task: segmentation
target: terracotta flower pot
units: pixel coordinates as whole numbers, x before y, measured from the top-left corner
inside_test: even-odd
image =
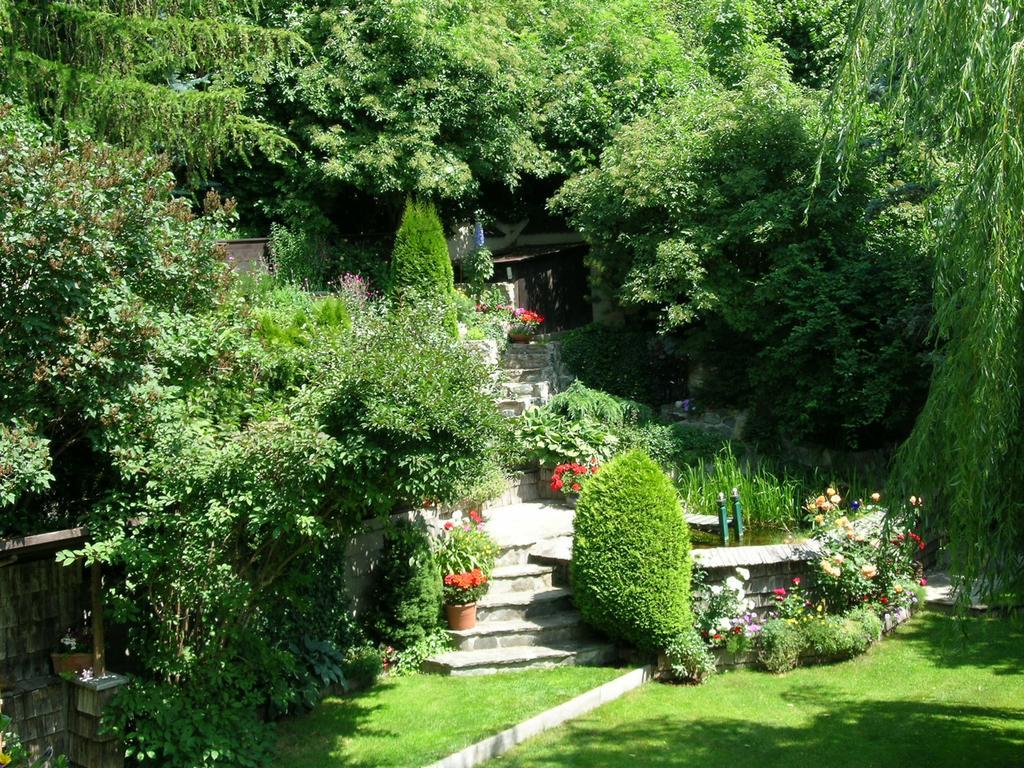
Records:
[[[509,341],[513,343],[530,343],[534,338],[535,334],[531,333],[509,333],[508,336]]]
[[[476,624],[476,611],[477,603],[473,603],[458,605],[445,605],[447,618],[450,629],[455,630],[464,630],[473,628]]]
[[[55,675],[67,673],[75,674],[83,670],[92,668],[93,658],[91,652],[80,652],[67,654],[61,653],[55,653],[51,654],[51,659]]]

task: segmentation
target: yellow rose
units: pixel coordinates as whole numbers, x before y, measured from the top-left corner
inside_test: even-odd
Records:
[[[815,501],[815,505],[819,508],[825,507],[828,503],[828,502],[825,496],[818,496]]]
[[[836,524],[838,527],[845,528],[851,525],[849,520],[847,516],[842,516],[836,520]]]
[[[815,523],[819,525],[821,525],[824,521],[824,515],[820,514],[818,514],[814,519]]]
[[[873,579],[877,574],[877,567],[873,564],[867,563],[861,566],[861,574],[864,578],[869,579]]]
[[[837,554],[833,556],[833,558],[835,562],[841,564],[845,562],[845,557],[841,554]]]
[[[870,496],[872,502],[877,503],[880,501],[881,497],[880,493],[876,492],[871,494],[871,498]]]
[[[894,585],[894,590],[897,594],[902,593],[903,589],[902,585],[898,584]]]
[[[830,497],[831,497],[837,494],[837,492],[835,488],[829,487],[826,491],[826,495]]]
[[[910,504],[914,507],[917,503],[917,497],[915,496],[911,496],[909,500]]]
[[[12,761],[12,756],[6,753],[0,752],[0,766],[5,766],[9,765]]]
[[[829,499],[832,504],[837,505],[841,502],[841,497],[837,494],[832,494]]]

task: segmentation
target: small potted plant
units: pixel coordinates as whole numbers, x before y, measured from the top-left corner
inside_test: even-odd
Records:
[[[59,675],[70,674],[76,674],[92,667],[93,659],[91,644],[91,634],[87,624],[84,620],[78,628],[69,628],[63,637],[59,640],[61,650],[50,655],[55,674]]]
[[[476,623],[476,603],[488,590],[488,579],[479,567],[467,572],[444,575],[444,601],[448,625],[453,630],[464,630],[473,628]]]
[[[599,465],[596,458],[592,458],[587,464],[575,462],[565,463],[557,465],[551,478],[550,487],[553,491],[563,493],[569,506],[575,508],[579,495],[588,479],[598,471]]]
[[[509,340],[514,343],[528,343],[532,341],[536,334],[539,327],[544,321],[544,316],[534,311],[523,308],[517,308],[512,313],[508,334]]]
[[[451,521],[445,523],[444,528],[437,542],[436,558],[443,577],[445,607],[450,629],[459,630],[472,628],[476,622],[476,603],[486,592],[489,586],[488,582],[497,554],[497,546],[493,539],[485,532],[483,518],[477,511],[471,509],[466,516],[456,511]]]

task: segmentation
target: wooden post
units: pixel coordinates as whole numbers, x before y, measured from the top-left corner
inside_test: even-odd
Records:
[[[93,636],[93,677],[101,677],[106,673],[105,666],[105,648],[102,587],[102,572],[98,562],[94,562],[90,569],[91,573],[92,628]]]

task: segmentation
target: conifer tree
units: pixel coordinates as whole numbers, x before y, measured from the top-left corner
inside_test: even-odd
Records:
[[[3,50],[0,91],[29,106],[54,126],[68,125],[100,139],[145,150],[167,152],[175,162],[189,168],[208,167],[227,154],[245,157],[256,150],[275,158],[290,145],[282,131],[253,116],[249,89],[269,77],[276,62],[289,60],[305,47],[300,37],[289,32],[259,25],[255,1],[237,0],[0,0],[0,44]]]
[[[396,235],[391,264],[391,291],[397,298],[439,300],[444,306],[444,324],[454,332],[458,330],[453,300],[454,276],[443,227],[433,204],[408,199],[400,227]]]

